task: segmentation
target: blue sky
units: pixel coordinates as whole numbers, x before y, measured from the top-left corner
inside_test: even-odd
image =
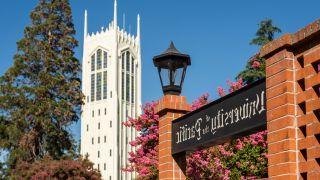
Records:
[[[119,26],[122,26],[122,14],[125,13],[127,31],[131,26],[131,32],[135,34],[136,28],[136,16],[139,12],[141,16],[142,56],[143,67],[142,78],[142,90],[143,102],[157,100],[162,94],[157,72],[152,63],[152,57],[164,51],[172,40],[181,52],[191,54],[192,64],[187,73],[183,91],[189,102],[206,92],[210,93],[212,98],[217,98],[216,88],[220,85],[225,85],[225,81],[234,77],[245,65],[247,59],[258,51],[258,47],[249,44],[257,29],[260,21],[266,18],[271,18],[277,26],[281,28],[284,33],[293,33],[319,18],[320,0],[314,0],[290,0],[270,0],[266,1],[248,0],[239,1],[231,0],[217,1],[207,0],[118,0],[118,8]],[[23,1],[19,0],[6,0],[1,2],[2,7],[0,13],[0,76],[13,64],[13,56],[16,51],[16,43],[23,35],[23,29],[30,23],[29,16],[30,11],[34,8],[38,1],[34,0]],[[113,0],[70,0],[73,12],[74,23],[77,31],[76,37],[79,41],[80,46],[76,49],[76,57],[82,58],[83,17],[84,9],[88,9],[88,20],[89,32],[96,32],[109,23],[113,16]],[[80,128],[79,123],[71,128],[78,140]]]

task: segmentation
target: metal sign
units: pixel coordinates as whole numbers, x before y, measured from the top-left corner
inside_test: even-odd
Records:
[[[266,87],[265,82],[265,78],[254,83],[239,90],[214,101],[182,117],[177,119],[172,122],[172,154],[176,154],[184,151],[195,150],[201,147],[205,147],[220,143],[228,139],[254,132],[261,129],[264,129],[266,125],[266,98],[265,91]]]

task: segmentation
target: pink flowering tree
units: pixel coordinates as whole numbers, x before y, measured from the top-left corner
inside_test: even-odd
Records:
[[[226,179],[254,179],[267,177],[267,150],[266,131],[262,131],[248,136],[236,139],[224,144],[205,149],[201,149],[187,154],[187,168],[186,173],[188,179]],[[135,151],[129,153],[130,158],[129,159],[130,164],[122,170],[130,172],[134,171],[138,173],[138,179],[158,179],[158,142],[159,144],[158,127],[159,117],[155,113],[155,103],[148,103],[143,106],[143,114],[136,119],[130,118],[122,125],[135,128],[139,134],[134,141],[130,142],[131,146],[135,147]],[[208,103],[209,98],[209,94],[205,93],[192,103],[191,109],[195,110]],[[231,92],[238,90],[243,86],[243,82],[240,79],[235,82],[227,81],[229,87],[228,91]],[[224,92],[226,91],[222,88],[218,88]]]
[[[191,107],[191,111],[195,110],[208,103],[209,94],[207,93],[206,93],[202,95],[197,99],[193,101]]]
[[[142,107],[143,113],[136,119],[132,118],[128,118],[128,120],[122,124],[127,127],[131,127],[136,129],[135,130],[139,133],[134,141],[130,142],[130,145],[136,149],[129,153],[130,158],[129,159],[130,164],[122,170],[129,172],[133,172],[134,171],[138,173],[138,179],[158,179],[158,155],[159,133],[158,135],[159,116],[155,114],[155,109],[156,103],[147,103]]]
[[[226,180],[231,179],[257,179],[267,177],[267,141],[266,139],[267,131],[263,131],[245,137],[234,139],[229,142],[209,148],[196,151],[188,154],[187,159],[187,171],[186,171],[188,179],[222,179]],[[238,78],[235,82],[227,81],[227,85],[229,85],[228,92],[231,93],[243,87],[244,85],[242,78]],[[202,96],[193,102],[192,107],[192,111],[204,105],[208,102],[208,94]],[[226,95],[226,91],[222,87],[218,87],[218,93],[221,97]]]
[[[187,153],[187,179],[222,179],[226,180],[231,179],[257,179],[267,177],[267,141],[266,139],[267,131],[263,131],[245,137],[237,138],[226,143],[209,148]],[[134,128],[141,134],[130,144],[136,148],[136,151],[130,153],[129,166],[123,170],[130,171],[137,171],[139,176],[138,179],[157,179],[158,172],[157,168],[158,160],[158,117],[154,113],[154,108],[155,104],[148,104],[143,107],[144,113],[137,119],[129,119],[124,125]],[[265,59],[261,58],[258,52],[248,60],[245,68],[239,73],[234,82],[227,80],[228,90],[218,87],[218,94],[222,97],[239,89],[246,85],[250,84],[257,80],[265,77]],[[272,20],[268,19],[260,22],[260,27],[256,33],[257,37],[252,40],[251,44],[261,46],[273,40],[274,34],[282,31],[272,24]],[[192,103],[191,110],[195,110],[208,103],[209,94],[204,94]],[[320,71],[320,64],[316,64],[315,70]]]
[[[267,177],[267,150],[266,131],[261,131],[263,132],[256,133],[246,137],[236,139],[230,142],[226,143],[206,149],[199,150],[189,154],[187,158],[187,172],[188,179],[222,179],[226,180],[233,179],[257,179]]]
[[[260,55],[258,54],[256,54],[250,58],[247,62],[247,64],[244,70],[243,70],[238,74],[237,79],[239,79],[241,78],[245,85],[246,84],[250,84],[255,81],[261,78],[265,77],[265,59],[260,57]]]

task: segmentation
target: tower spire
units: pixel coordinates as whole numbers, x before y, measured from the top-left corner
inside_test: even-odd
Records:
[[[87,24],[87,10],[85,10],[84,15],[84,39],[86,39],[88,31]]]
[[[137,38],[140,45],[140,16],[138,13],[137,18]]]
[[[123,29],[125,32],[125,26],[126,28],[125,21],[125,13],[123,13]]]
[[[117,30],[117,0],[114,0],[114,21],[113,19],[114,23],[114,29]]]
[[[138,64],[137,71],[137,86],[139,90],[138,89],[137,95],[138,103],[137,101],[138,107],[141,107],[141,64],[142,66],[141,59],[141,45],[140,28],[140,16],[138,13],[137,18],[137,33],[136,37],[137,43],[138,52],[137,57]],[[138,114],[141,114],[141,108],[138,108]]]

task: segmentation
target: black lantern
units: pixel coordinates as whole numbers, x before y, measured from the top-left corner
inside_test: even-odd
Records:
[[[157,67],[162,87],[164,94],[167,94],[180,95],[182,88],[187,66],[191,65],[191,60],[189,55],[180,53],[175,47],[173,43],[174,42],[171,42],[170,47],[163,53],[159,55],[154,57],[153,60],[155,67]]]

